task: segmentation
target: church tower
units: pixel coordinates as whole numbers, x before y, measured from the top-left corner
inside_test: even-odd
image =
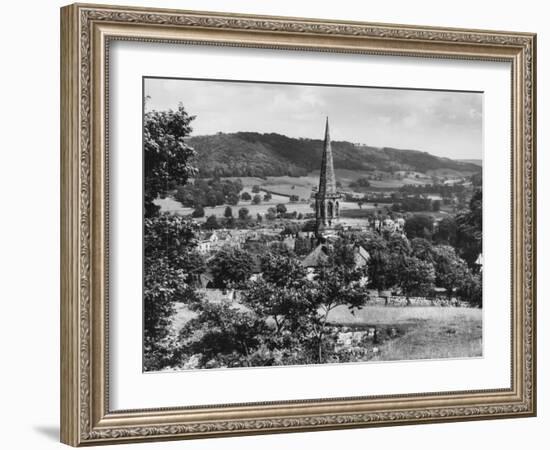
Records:
[[[336,188],[336,179],[334,171],[332,150],[331,146],[328,117],[327,116],[323,152],[322,158],[318,191],[315,198],[316,220],[316,226],[317,234],[320,235],[323,229],[332,227],[339,220],[340,206],[339,202],[340,198]]]

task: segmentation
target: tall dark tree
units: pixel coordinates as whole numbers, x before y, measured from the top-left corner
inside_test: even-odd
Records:
[[[405,223],[405,233],[408,239],[411,239],[419,237],[431,240],[433,231],[433,225],[434,221],[432,217],[424,214],[415,214],[408,218]]]
[[[474,268],[475,262],[482,251],[482,191],[480,190],[475,192],[470,201],[468,211],[457,215],[456,219],[457,227],[456,246],[460,255],[468,264],[472,268]]]
[[[189,115],[181,104],[177,110],[159,111],[151,111],[146,113],[144,119],[144,213],[147,218],[157,215],[160,208],[153,203],[156,198],[165,196],[168,190],[178,185],[184,185],[189,178],[196,175],[197,170],[191,163],[196,153],[190,146],[186,144],[185,139],[192,131],[191,122],[195,117]]]
[[[214,278],[214,285],[220,289],[224,289],[232,287],[238,287],[244,284],[250,278],[253,269],[252,256],[251,254],[243,250],[231,248],[223,248],[215,254],[213,258],[208,262]]]

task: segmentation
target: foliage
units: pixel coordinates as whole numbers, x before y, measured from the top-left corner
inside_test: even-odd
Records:
[[[406,235],[408,239],[413,239],[417,237],[423,238],[431,240],[433,231],[433,224],[434,222],[432,217],[427,215],[421,214],[416,214],[406,219],[404,230]]]
[[[482,272],[475,274],[469,273],[462,281],[457,289],[457,293],[458,297],[464,301],[468,302],[473,306],[482,307]]]
[[[238,210],[238,218],[241,220],[246,220],[250,217],[249,214],[249,209],[244,207]]]
[[[156,216],[161,209],[152,202],[158,197],[165,197],[168,190],[177,184],[185,184],[189,177],[196,175],[197,169],[190,164],[196,155],[192,147],[187,144],[185,138],[192,132],[191,123],[195,117],[188,114],[181,104],[176,111],[171,110],[165,111],[151,111],[146,113],[144,118],[144,213],[146,217]]]
[[[192,137],[189,142],[197,151],[198,166],[203,177],[217,176],[222,177],[247,176],[253,177],[280,176],[304,176],[314,170],[318,170],[324,142],[319,139],[296,139],[274,133],[237,132],[239,133],[219,133],[215,135]],[[378,171],[412,170],[424,173],[430,170],[449,169],[467,173],[481,172],[481,168],[476,165],[437,157],[424,152],[386,148],[378,148],[341,141],[332,141],[335,169]]]
[[[457,226],[456,221],[454,217],[448,216],[440,220],[438,224],[437,229],[433,236],[434,241],[439,244],[443,244],[455,246],[456,242],[457,230]]]
[[[232,248],[223,248],[215,254],[208,264],[214,278],[214,287],[224,289],[242,286],[251,276],[253,268],[251,254],[243,250]]]
[[[256,205],[261,203],[262,199],[260,195],[258,194],[256,194],[252,199],[252,204],[254,204]]]
[[[370,187],[371,185],[370,180],[369,182],[368,178],[360,177],[362,178],[358,178],[356,181],[349,183],[349,187],[352,188]]]
[[[184,185],[176,187],[175,199],[180,202],[183,206],[192,207],[199,205],[212,207],[227,204],[236,205],[239,201],[239,193],[242,189],[242,183],[240,179],[234,180],[222,180],[218,178],[213,178],[208,180],[200,178],[196,178],[194,182]],[[246,193],[250,200],[250,196],[246,191],[243,195],[243,200]]]
[[[248,192],[243,192],[241,195],[241,199],[244,201],[249,201],[253,198],[251,196]]]
[[[454,289],[459,287],[466,277],[470,275],[470,274],[467,264],[456,253],[454,248],[450,246],[442,245],[433,248],[434,262],[436,277],[436,281],[437,285],[446,289],[448,297],[451,298]]]
[[[204,261],[201,255],[195,251],[196,239],[195,234],[197,225],[179,216],[162,215],[157,217],[145,218],[144,223],[144,365],[147,370],[156,370],[169,364],[173,355],[173,347],[168,340],[172,315],[174,311],[174,302],[185,301],[197,296],[191,285],[205,269]]]
[[[457,215],[456,220],[457,229],[456,238],[456,246],[460,255],[468,264],[472,268],[474,268],[475,262],[482,251],[482,191],[479,190],[475,192],[470,201],[469,210]]]
[[[433,265],[425,261],[423,261],[413,256],[404,257],[399,266],[399,272],[398,285],[409,300],[409,296],[426,296],[431,294],[434,287],[435,277],[435,273]]]
[[[276,207],[276,211],[278,215],[279,215],[283,214],[287,212],[287,209],[285,205],[283,204],[277,204]]]
[[[192,214],[193,219],[194,218],[198,218],[203,217],[205,216],[205,212],[203,207],[201,206],[203,205],[197,205],[194,210]]]
[[[232,218],[233,216],[233,211],[231,207],[229,206],[227,206],[224,211],[224,217],[227,218]]]
[[[216,215],[212,214],[207,219],[203,226],[205,229],[210,230],[214,230],[220,228],[220,225],[217,219]]]

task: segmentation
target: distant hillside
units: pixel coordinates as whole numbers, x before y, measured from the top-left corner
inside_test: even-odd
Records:
[[[295,176],[305,175],[313,170],[319,169],[323,145],[323,140],[297,139],[274,133],[264,134],[249,132],[228,133],[219,133],[215,135],[190,137],[188,142],[197,152],[197,165],[201,177],[221,176],[253,176],[257,177],[290,175]],[[437,157],[426,152],[388,148],[378,148],[341,141],[333,141],[332,145],[335,168],[339,169],[392,171],[401,170],[409,170],[425,173],[432,170],[448,169],[466,173],[480,172],[480,167],[475,164]]]
[[[469,163],[477,165],[480,167],[482,167],[482,159],[457,159],[456,161]]]

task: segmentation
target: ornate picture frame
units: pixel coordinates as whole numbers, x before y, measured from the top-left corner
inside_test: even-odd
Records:
[[[441,28],[234,14],[75,4],[61,8],[61,442],[74,446],[170,439],[181,439],[393,425],[535,416],[536,412],[536,206],[536,35],[529,33]],[[380,396],[302,400],[221,405],[114,411],[109,407],[109,305],[108,298],[109,276],[109,218],[108,89],[109,47],[113,41],[202,44],[215,46],[363,54],[478,61],[503,61],[511,64],[512,197],[512,228],[511,384],[508,388]]]

